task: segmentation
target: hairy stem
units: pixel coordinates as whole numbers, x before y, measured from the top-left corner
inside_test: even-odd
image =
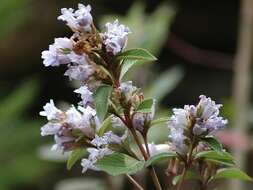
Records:
[[[177,190],[181,190],[182,188],[183,183],[185,179],[187,170],[187,166],[185,165],[183,169],[183,171],[181,175],[182,177],[177,187]]]
[[[146,161],[149,157],[149,156],[142,145],[139,138],[138,137],[136,131],[132,128],[131,127],[131,132],[141,152],[145,160]],[[155,186],[157,190],[162,190],[161,186],[155,171],[153,167],[154,166],[149,166],[151,167],[148,167],[149,172],[151,176]],[[148,151],[148,147],[147,145],[147,149]]]
[[[140,190],[144,190],[142,186],[131,176],[128,174],[126,174],[126,176],[131,183],[136,187],[136,189]]]

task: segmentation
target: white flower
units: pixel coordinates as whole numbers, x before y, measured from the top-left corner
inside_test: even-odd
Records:
[[[120,137],[112,132],[113,131],[109,131],[107,132],[101,137],[97,135],[95,135],[95,138],[91,141],[91,145],[92,144],[95,146],[101,148],[99,147],[105,146],[111,144],[121,144],[125,138],[125,136]]]
[[[60,130],[62,126],[60,123],[48,123],[42,127],[41,130],[41,136],[53,135],[57,134]]]
[[[95,164],[98,160],[103,158],[104,156],[109,155],[113,153],[114,152],[107,148],[98,149],[94,148],[87,148],[87,151],[90,153],[88,159],[82,159],[82,160],[81,164],[83,168],[82,172],[84,173],[85,172],[89,169],[97,171],[99,171],[99,168],[96,167]]]
[[[129,81],[121,83],[119,89],[125,97],[128,102],[132,97],[133,95],[137,90],[137,87],[133,86],[132,81]]]
[[[156,102],[154,98],[153,101],[153,105],[152,105],[150,113],[148,113],[136,112],[133,117],[133,124],[134,128],[141,132],[142,132],[145,127],[148,127],[149,123],[153,120],[155,113],[155,102]],[[145,126],[146,125],[148,126]]]
[[[92,93],[88,88],[87,86],[81,86],[80,88],[75,90],[74,92],[80,94],[82,99],[81,105],[82,104],[84,106],[85,106],[93,101],[92,94]]]
[[[116,129],[124,129],[125,128],[125,124],[123,123],[121,119],[115,116],[114,115],[111,119],[112,127]]]
[[[74,80],[78,80],[83,82],[87,81],[94,72],[94,70],[92,66],[87,64],[83,64],[85,65],[69,66],[68,70],[64,73],[64,75],[69,77],[71,81],[73,78]]]
[[[96,163],[94,161],[87,159],[82,159],[81,164],[82,168],[83,166],[82,173],[84,173],[89,169],[96,171],[100,171],[99,170],[94,164]]]
[[[109,52],[115,55],[116,54],[120,52],[126,45],[127,41],[127,38],[130,32],[129,28],[121,24],[119,24],[118,20],[116,20],[112,23],[108,23],[105,25],[106,31],[105,33],[101,34],[101,35],[103,39],[103,43],[105,44],[107,52]]]
[[[218,116],[219,114],[219,109],[223,106],[220,104],[215,104],[215,102],[211,100],[212,99],[203,95],[200,96],[200,101],[197,107],[198,108],[198,112],[200,112],[201,116],[201,118],[206,119],[207,119],[212,116],[215,115],[213,116]]]
[[[150,156],[153,156],[161,153],[170,151],[171,149],[171,147],[167,144],[160,144],[156,145],[153,143],[149,143],[148,145]],[[143,146],[146,151],[146,147],[143,143],[142,147]]]
[[[87,56],[88,55],[79,55],[72,51],[72,53],[71,51],[68,55],[68,57],[72,63],[77,64],[86,64],[88,63]]]
[[[91,6],[89,5],[85,6],[82,4],[78,4],[78,10],[74,11],[74,9],[70,8],[69,9],[65,8],[62,8],[61,10],[61,14],[63,14],[59,16],[58,19],[59,20],[65,21],[70,28],[75,32],[75,31],[86,32],[91,30],[91,25],[93,21],[93,19],[90,13],[91,9]]]
[[[72,126],[77,127],[81,124],[82,119],[82,115],[73,105],[71,108],[67,110],[65,114],[66,114],[66,117],[65,122]]]
[[[39,113],[42,117],[43,116],[47,117],[48,120],[61,120],[62,118],[62,116],[63,112],[57,108],[55,106],[53,100],[49,100],[51,101],[48,103],[43,107],[44,111],[42,111]]]
[[[68,136],[64,136],[54,135],[55,143],[52,147],[52,150],[56,150],[67,151],[69,147],[66,146],[66,143],[70,143],[75,141],[75,138],[73,137]]]
[[[61,64],[67,64],[71,62],[70,58],[68,57],[68,53],[72,50],[73,46],[73,41],[67,38],[56,38],[54,44],[53,44],[49,46],[49,50],[46,50],[42,52],[42,59],[44,59],[43,63],[46,67],[51,66],[58,66]]]

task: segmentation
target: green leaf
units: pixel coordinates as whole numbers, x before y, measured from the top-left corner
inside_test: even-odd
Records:
[[[162,124],[166,123],[165,124],[169,121],[169,118],[167,117],[162,117],[164,118],[159,118],[154,120],[151,122],[151,126],[153,126]]]
[[[153,105],[154,100],[152,99],[147,99],[143,101],[138,105],[138,106],[136,111],[144,113],[150,113],[151,111],[151,109]]]
[[[184,69],[178,66],[174,66],[173,68],[167,70],[162,73],[159,73],[158,78],[155,79],[144,92],[146,98],[154,98],[159,102],[167,95],[174,90],[183,78],[184,76]]]
[[[99,117],[100,121],[103,121],[106,114],[107,114],[108,106],[108,102],[112,89],[112,87],[108,85],[100,85],[96,90],[93,96],[98,117]]]
[[[156,57],[151,54],[151,53],[144,49],[139,48],[137,49],[131,49],[121,53],[116,56],[117,59],[127,59],[138,60],[149,61],[153,61],[157,60]]]
[[[137,160],[125,154],[119,153],[113,153],[113,154],[106,156],[103,158],[97,161],[96,166],[103,171],[104,171],[113,176],[115,176],[123,174],[134,174],[141,170],[144,166],[145,163],[146,162]]]
[[[129,70],[130,69],[135,65],[139,63],[142,63],[136,60],[128,59],[127,59],[123,61],[121,69],[120,80],[122,79]]]
[[[23,83],[16,89],[8,95],[5,99],[1,101],[0,106],[0,117],[1,123],[4,123],[5,121],[9,121],[13,116],[18,117],[23,113],[32,102],[36,96],[38,92],[39,88],[39,83],[36,79],[31,79]],[[5,109],[8,108],[7,110]]]
[[[190,180],[192,179],[196,180],[200,179],[199,175],[197,175],[197,173],[193,171],[189,170],[190,171],[187,171],[184,179],[186,180]],[[172,181],[172,182],[173,185],[177,185],[179,181],[180,182],[182,178],[182,175],[178,175],[174,177]]]
[[[110,116],[106,118],[103,122],[98,132],[98,135],[101,136],[105,133],[106,130],[112,126],[112,116]]]
[[[228,179],[235,179],[248,181],[252,181],[252,178],[242,171],[240,169],[236,168],[224,168],[219,170],[218,170],[214,177],[212,178],[215,179],[219,179],[223,178]]]
[[[154,164],[161,161],[165,159],[172,158],[177,156],[176,152],[170,151],[172,152],[164,152],[153,156],[149,158],[146,162],[145,166],[148,167],[151,165],[155,165]]]
[[[202,141],[206,142],[214,151],[221,152],[223,151],[223,149],[222,145],[217,141],[218,140],[213,137],[209,137],[211,136],[203,138],[202,137]]]
[[[204,152],[200,152],[195,155],[195,159],[203,158],[207,160],[207,161],[211,161],[222,164],[226,163],[228,165],[234,165],[234,161],[232,155],[227,152],[219,152],[219,153],[215,151],[202,151]]]
[[[80,149],[73,150],[70,155],[67,162],[67,169],[70,170],[76,162],[84,156],[85,152],[85,150],[80,148]]]

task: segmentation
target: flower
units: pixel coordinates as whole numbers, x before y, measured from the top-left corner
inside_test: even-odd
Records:
[[[223,117],[219,117],[219,111],[222,106],[221,104],[216,104],[215,101],[211,100],[211,98],[201,95],[200,98],[200,100],[197,106],[196,107],[197,110],[196,113],[197,116],[195,124],[193,128],[193,133],[196,135],[201,135],[205,133],[208,134],[213,134],[219,130],[224,128],[228,122],[227,120],[222,118]]]
[[[82,172],[84,173],[85,172],[89,169],[97,171],[99,171],[99,168],[96,167],[95,164],[98,160],[103,158],[104,156],[109,155],[113,153],[113,151],[107,148],[100,148],[102,149],[96,148],[87,148],[88,153],[89,151],[89,155],[88,159],[82,159],[81,165],[83,168]]]
[[[95,135],[95,138],[91,141],[91,145],[92,144],[97,147],[100,147],[111,144],[120,144],[125,140],[126,136],[127,135],[122,135],[124,136],[120,137],[112,132],[113,131],[109,131],[107,132],[101,137],[97,135]]]
[[[157,145],[153,143],[149,143],[148,145],[150,156],[154,156],[161,153],[170,151],[171,149],[171,147],[167,144],[159,144]],[[145,150],[146,150],[146,147],[144,143],[143,145],[142,145]]]
[[[81,95],[81,99],[82,99],[81,105],[85,106],[90,103],[92,103],[93,99],[92,97],[92,93],[88,88],[87,86],[81,86],[80,88],[75,90],[74,92],[79,94]]]
[[[105,25],[106,31],[105,33],[101,34],[102,38],[103,38],[103,42],[106,48],[106,50],[114,55],[118,53],[125,47],[127,42],[127,38],[130,32],[129,28],[121,24],[119,24],[118,20],[116,20],[112,23],[108,23]]]
[[[58,66],[61,64],[67,64],[71,62],[70,58],[68,57],[68,53],[72,50],[73,46],[73,44],[72,40],[65,37],[66,38],[56,38],[53,44],[49,46],[49,50],[46,50],[42,52],[42,59],[44,59],[43,63],[46,67],[51,66]]]
[[[61,14],[63,14],[59,16],[58,19],[59,20],[65,21],[70,28],[75,32],[77,31],[82,32],[89,32],[91,29],[91,25],[93,21],[92,15],[90,14],[91,8],[90,4],[86,6],[82,4],[78,4],[78,10],[74,11],[74,9],[70,8],[69,9],[65,8],[62,8],[61,10]]]
[[[215,104],[215,102],[203,95],[201,95],[200,100],[197,106],[189,105],[185,105],[183,109],[173,109],[173,114],[170,120],[168,125],[170,132],[169,138],[171,141],[172,146],[175,150],[181,154],[187,154],[190,138],[189,133],[198,136],[204,136],[211,135],[223,128],[224,128],[228,121],[219,116],[219,110],[222,105],[220,104]]]
[[[62,117],[63,112],[57,108],[55,106],[53,100],[49,100],[51,101],[49,103],[45,103],[47,104],[43,107],[44,111],[42,111],[39,113],[42,117],[43,116],[47,117],[48,120],[60,120]]]
[[[82,64],[84,65],[70,66],[69,65],[68,69],[64,74],[64,75],[69,77],[70,80],[75,79],[73,80],[78,80],[84,82],[88,80],[92,75],[95,72],[92,66],[87,64]]]
[[[127,101],[129,101],[133,96],[137,90],[137,87],[133,86],[132,81],[126,81],[128,82],[124,82],[120,84],[119,89],[121,92],[123,96],[126,100]]]
[[[150,122],[153,120],[155,113],[155,101],[156,103],[155,99],[153,99],[153,103],[151,109],[152,110],[148,113],[146,113],[138,112],[134,113],[133,118],[133,127],[137,130],[141,132],[143,132],[143,131],[145,127],[149,127]]]

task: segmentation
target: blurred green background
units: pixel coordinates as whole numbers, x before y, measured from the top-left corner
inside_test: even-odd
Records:
[[[79,2],[92,5],[96,24],[102,29],[105,22],[118,18],[123,23],[129,26],[132,32],[128,48],[135,47],[140,47],[148,49],[159,58],[158,62],[142,65],[134,70],[127,76],[144,89],[146,96],[154,96],[158,100],[160,107],[158,115],[168,115],[170,108],[184,105],[196,103],[200,94],[204,94],[224,104],[223,114],[231,120],[228,130],[219,135],[228,148],[235,151],[241,147],[246,147],[244,152],[245,160],[239,164],[244,165],[249,175],[253,175],[251,162],[253,154],[251,145],[252,123],[250,107],[251,102],[249,97],[248,105],[247,122],[240,136],[232,132],[233,124],[237,120],[234,105],[234,77],[237,71],[234,70],[234,63],[238,46],[238,31],[240,31],[240,0],[147,0],[143,1],[131,0],[95,0],[91,1],[63,0],[0,0],[0,54],[1,58],[0,71],[0,190],[52,190],[119,189],[132,189],[131,185],[122,176],[114,179],[93,171],[81,176],[81,167],[77,164],[72,171],[67,171],[65,164],[66,156],[49,151],[49,145],[53,139],[40,137],[40,128],[46,121],[39,117],[38,114],[44,104],[52,97],[59,106],[66,106],[66,102],[75,104],[79,101],[72,92],[76,84],[69,82],[67,78],[63,76],[64,68],[45,68],[42,63],[41,52],[51,44],[55,37],[71,36],[71,32],[64,24],[56,19],[62,7],[76,7]],[[166,126],[158,126],[150,135],[150,141],[159,143],[167,139]],[[142,172],[136,177],[148,186],[148,181]],[[252,184],[247,184],[249,189],[253,188]],[[160,168],[160,177],[164,171]],[[163,184],[167,184],[164,176]],[[247,91],[251,92],[250,84]]]

